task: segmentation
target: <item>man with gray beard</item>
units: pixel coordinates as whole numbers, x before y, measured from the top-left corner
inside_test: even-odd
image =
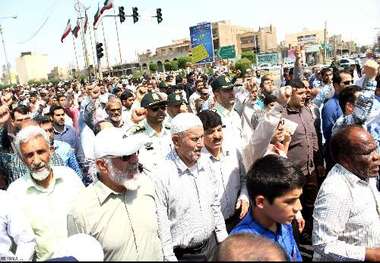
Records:
[[[69,236],[79,233],[84,233],[92,236],[98,240],[104,249],[104,261],[163,261],[162,248],[158,233],[158,222],[156,212],[156,202],[154,186],[147,171],[138,163],[138,152],[143,144],[142,136],[138,135],[125,136],[121,128],[112,127],[103,129],[96,135],[94,149],[99,180],[82,191],[79,195],[76,203],[68,216],[68,228]]]

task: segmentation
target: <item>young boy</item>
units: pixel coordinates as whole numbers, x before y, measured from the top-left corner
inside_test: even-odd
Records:
[[[252,208],[239,224],[232,230],[230,234],[239,233],[249,233],[265,237],[279,244],[284,250],[291,261],[302,261],[301,255],[294,239],[292,227],[291,223],[295,216],[302,208],[299,198],[302,193],[302,188],[305,182],[305,176],[287,159],[280,156],[271,154],[257,160],[247,174],[247,184],[248,192]]]

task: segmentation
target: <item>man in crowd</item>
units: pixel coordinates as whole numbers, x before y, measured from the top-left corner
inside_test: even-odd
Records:
[[[16,147],[21,158],[29,170],[24,176],[16,180],[9,186],[8,191],[13,196],[14,205],[19,205],[31,226],[36,237],[36,260],[45,260],[52,256],[54,251],[59,247],[61,242],[67,237],[67,221],[66,219],[68,211],[80,189],[84,187],[81,181],[72,169],[60,166],[51,166],[49,163],[51,157],[50,142],[49,138],[45,131],[41,128],[33,125],[22,129],[17,135],[15,142]]]
[[[285,110],[282,114],[284,118],[288,119],[296,123],[297,127],[291,138],[291,140],[288,151],[288,159],[293,162],[295,166],[299,168],[306,178],[306,182],[303,188],[303,195],[301,196],[301,200],[303,208],[303,213],[306,223],[305,229],[303,232],[303,241],[309,243],[311,242],[312,221],[312,215],[314,202],[319,188],[317,172],[315,171],[317,166],[319,170],[323,168],[322,158],[317,158],[316,155],[320,154],[318,144],[318,140],[314,124],[313,116],[310,110],[305,106],[306,92],[305,83],[297,78],[289,83],[292,88],[292,94]],[[315,160],[322,162],[320,163],[315,163]]]
[[[248,211],[249,205],[248,193],[246,187],[246,181],[245,170],[241,154],[238,148],[234,145],[233,141],[228,141],[224,139],[221,117],[215,112],[207,110],[199,113],[198,116],[202,121],[204,132],[204,147],[201,152],[210,159],[216,176],[218,180],[219,188],[219,193],[222,213],[226,223],[227,231],[229,231],[237,224],[239,220],[243,218]]]
[[[80,193],[74,206],[68,216],[68,231],[70,236],[79,233],[88,234],[96,238],[102,245],[106,261],[129,260],[141,261],[146,260],[162,261],[162,248],[158,233],[158,225],[155,200],[154,185],[146,171],[138,162],[138,152],[143,143],[139,135],[132,135],[126,138],[120,129],[114,127],[102,129],[95,137],[95,154],[99,180]]]
[[[375,177],[379,175],[380,158],[377,143],[369,133],[359,126],[349,126],[339,130],[331,139],[331,146],[332,156],[337,163],[330,171],[323,183],[316,199],[314,213],[313,237],[314,259],[325,261],[340,261],[344,260],[353,261],[380,261],[380,255],[380,204],[379,193],[376,188],[376,182]]]
[[[156,168],[160,161],[164,159],[166,154],[170,152],[170,134],[169,132],[170,128],[164,121],[166,117],[167,100],[163,98],[162,94],[155,92],[150,92],[145,94],[141,101],[141,105],[144,109],[145,119],[127,131],[127,134],[142,134],[145,138],[145,142],[144,146],[140,151],[140,161],[150,169]]]
[[[216,244],[221,242],[226,238],[227,234],[223,216],[220,209],[220,202],[217,190],[217,181],[210,165],[210,160],[201,157],[201,150],[204,146],[203,141],[204,132],[202,123],[198,117],[191,113],[179,113],[171,122],[171,132],[174,148],[164,161],[160,162],[160,175],[155,177],[156,187],[160,237],[163,245],[164,260],[193,260],[197,258],[203,261],[212,257]]]
[[[167,111],[168,115],[166,118],[166,123],[170,125],[172,119],[177,115],[182,112],[186,112],[188,111],[188,107],[187,107],[185,98],[180,94],[174,92],[168,95],[168,97],[167,103],[168,103],[167,107]]]

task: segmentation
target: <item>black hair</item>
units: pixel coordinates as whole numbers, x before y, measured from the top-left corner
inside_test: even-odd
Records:
[[[61,93],[59,94],[57,94],[56,98],[58,102],[61,97],[66,97],[65,94]]]
[[[62,106],[58,105],[52,105],[50,108],[49,114],[51,115],[49,116],[54,116],[54,112],[57,110],[61,110],[61,108],[64,112],[64,108]]]
[[[292,88],[299,89],[306,88],[304,82],[302,80],[298,79],[292,79],[289,83],[289,84]]]
[[[11,113],[11,117],[14,121],[15,116],[15,112],[17,112],[23,115],[25,115],[29,113],[29,108],[26,106],[22,104],[19,104],[18,106],[13,109],[12,109]]]
[[[294,166],[292,162],[286,158],[274,154],[270,154],[257,160],[250,169],[247,174],[247,187],[250,199],[255,204],[254,200],[259,195],[263,196],[272,204],[275,198],[279,197],[292,190],[303,187],[306,179],[303,173],[298,168]]]
[[[222,121],[220,115],[217,113],[213,111],[209,110],[205,110],[198,113],[198,117],[199,117],[203,125],[204,130],[212,129],[220,125],[222,125]]]
[[[275,95],[269,94],[265,92],[265,95],[263,96],[264,106],[268,106],[269,104],[277,101],[277,97]]]
[[[321,76],[323,77],[327,72],[331,71],[332,73],[332,69],[328,67],[323,68],[320,72]]]
[[[52,122],[51,121],[50,117],[45,115],[38,115],[34,117],[33,120],[37,122],[39,125],[44,124]]]
[[[120,100],[127,100],[129,98],[134,96],[133,92],[129,90],[125,90],[122,94],[121,93]]]
[[[348,102],[350,102],[354,104],[356,100],[355,93],[361,90],[361,87],[356,85],[351,85],[342,90],[339,95],[339,104],[342,111],[345,115],[345,107]]]
[[[341,69],[343,70],[335,71],[333,73],[333,84],[337,84],[339,85],[342,80],[340,74],[347,74],[351,75],[351,72],[350,71],[346,69]]]

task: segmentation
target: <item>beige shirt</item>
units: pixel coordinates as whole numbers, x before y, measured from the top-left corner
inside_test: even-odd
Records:
[[[147,176],[141,175],[143,178],[142,186],[136,191],[128,191],[122,194],[115,192],[99,181],[89,186],[81,192],[76,204],[68,215],[68,228],[69,236],[79,233],[89,234],[98,240],[102,246],[104,251],[105,261],[126,261],[130,260],[139,261],[163,261],[161,242],[158,235],[158,228],[155,199],[155,193],[153,184]]]

